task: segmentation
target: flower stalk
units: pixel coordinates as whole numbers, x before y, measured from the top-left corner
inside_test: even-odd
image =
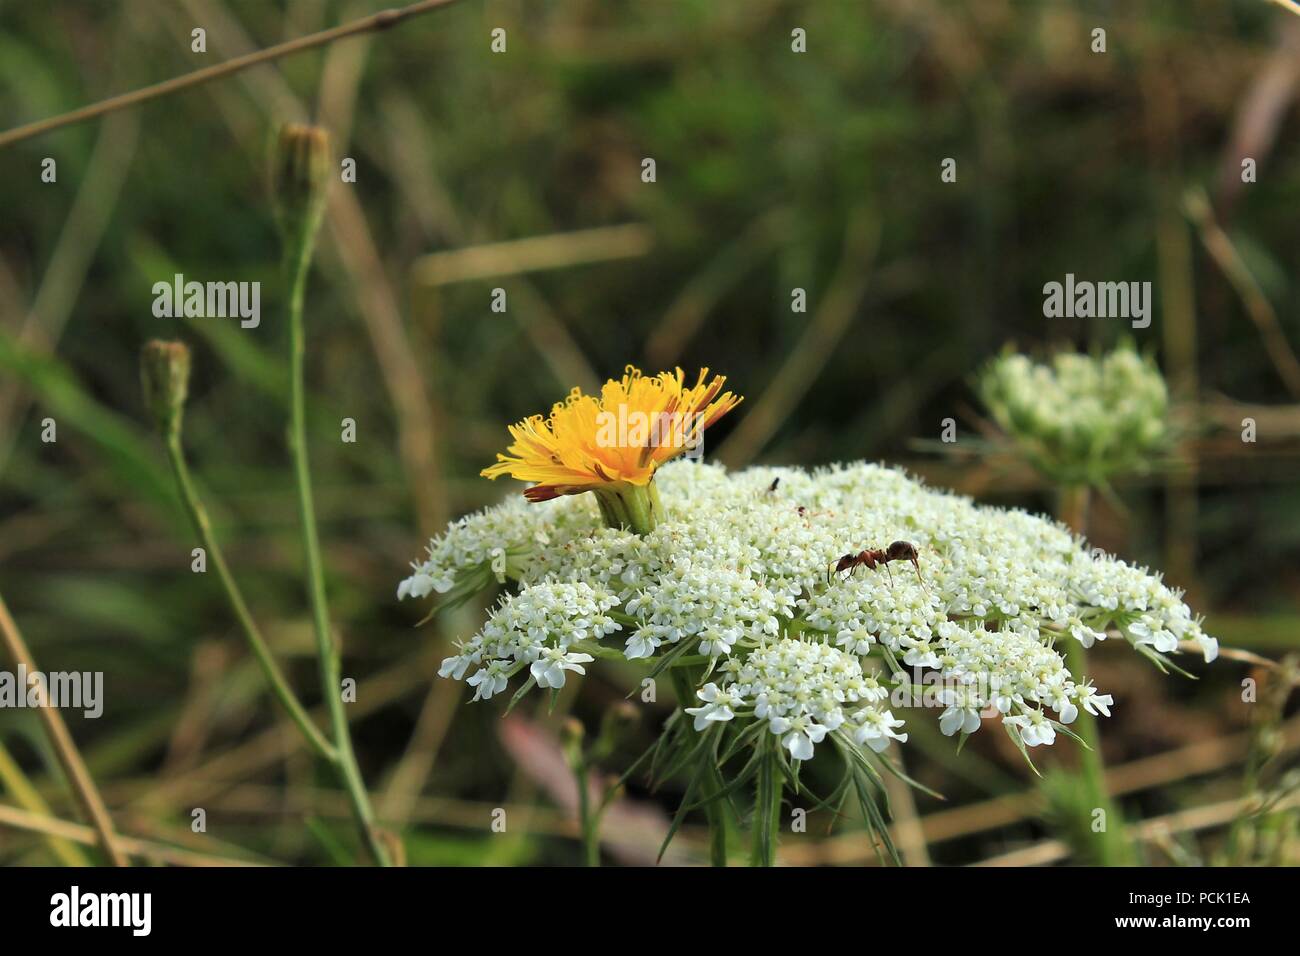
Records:
[[[725,868],[728,864],[726,798],[722,795],[727,787],[713,753],[706,750],[701,756],[700,769],[705,787],[717,797],[707,801],[703,807],[708,825],[710,866]],[[694,689],[697,689],[700,667],[669,667],[669,671],[680,709],[699,703]]]
[[[561,747],[565,760],[573,774],[577,790],[578,813],[585,866],[600,867],[600,826],[604,813],[622,789],[620,781],[604,782],[597,768],[624,742],[628,731],[639,721],[635,706],[625,701],[606,710],[595,742],[587,747],[585,730],[581,722],[575,718],[566,719],[561,731]]]
[[[370,853],[380,865],[391,865],[390,855],[377,830],[375,819],[353,749],[341,692],[341,665],[339,649],[331,633],[323,567],[315,517],[305,419],[305,335],[303,312],[306,283],[325,204],[325,192],[330,166],[328,136],[321,128],[289,124],[282,131],[273,164],[273,190],[285,251],[285,268],[289,294],[291,392],[291,414],[289,442],[297,490],[300,525],[323,696],[328,709],[333,740],[338,753],[339,768],[354,816]]]
[[[1079,749],[1080,771],[1089,807],[1103,811],[1106,829],[1102,832],[1099,844],[1098,862],[1105,866],[1132,865],[1132,859],[1122,817],[1106,786],[1099,725],[1096,716],[1085,708],[1080,710],[1073,730],[1085,745]],[[1090,487],[1085,484],[1064,485],[1059,492],[1058,517],[1075,533],[1085,536],[1091,493]],[[1087,653],[1081,642],[1071,637],[1065,640],[1065,654],[1067,667],[1077,680],[1082,680],[1087,672]],[[1089,818],[1086,822],[1090,827],[1093,821]]]
[[[649,534],[663,517],[663,508],[657,487],[652,480],[644,485],[636,485],[626,482],[619,482],[594,489],[605,524],[612,528],[625,528],[639,535]]]
[[[589,867],[600,867],[600,852],[599,829],[603,806],[593,807],[591,796],[591,786],[590,759],[584,748],[585,733],[582,723],[575,718],[569,718],[562,727],[561,740],[563,753],[573,775],[577,791],[579,825],[583,851],[584,864]]]
[[[767,752],[761,756],[757,771],[757,780],[752,830],[750,865],[756,867],[770,867],[775,865],[777,840],[780,827],[783,781],[779,752],[770,743],[766,743]]]
[[[282,673],[251,614],[226,561],[224,554],[214,534],[208,513],[197,493],[186,462],[179,432],[165,436],[167,457],[185,511],[216,572],[224,593],[244,635],[245,639],[274,695],[316,755],[332,763],[338,759],[335,748],[327,741],[308,715]]]
[[[1085,484],[1072,484],[1062,486],[1059,491],[1058,519],[1079,536],[1086,536],[1087,522],[1091,495],[1089,486]]]
[[[335,751],[313,723],[282,673],[251,614],[212,529],[212,523],[192,479],[183,450],[183,415],[191,367],[191,353],[182,342],[153,340],[143,346],[141,357],[141,376],[145,402],[163,439],[169,465],[183,506],[194,530],[216,571],[223,590],[248,644],[275,696],[316,754],[331,762],[336,759]]]

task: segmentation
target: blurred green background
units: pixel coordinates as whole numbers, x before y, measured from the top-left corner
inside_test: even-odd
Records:
[[[1108,347],[1127,331],[1166,371],[1182,438],[1173,460],[1096,506],[1091,533],[1099,546],[1166,571],[1225,644],[1276,658],[1296,647],[1300,615],[1300,250],[1294,229],[1300,197],[1300,18],[1262,0],[974,0],[559,2],[468,0],[388,30],[335,44],[0,150],[0,587],[43,669],[105,671],[106,716],[68,719],[122,831],[218,857],[334,862],[356,852],[341,796],[297,747],[245,650],[214,579],[189,571],[191,539],[139,399],[137,351],[149,337],[180,337],[196,350],[185,442],[241,585],[305,699],[316,697],[287,448],[287,333],[265,174],[268,141],[280,121],[309,118],[328,127],[358,181],[336,185],[308,298],[311,449],[334,618],[361,693],[352,711],[357,749],[381,817],[404,835],[410,863],[575,863],[579,858],[553,727],[568,712],[589,724],[636,685],[631,671],[599,670],[552,713],[458,706],[463,686],[432,677],[449,640],[476,628],[474,607],[416,629],[425,608],[394,600],[395,585],[444,521],[513,492],[476,476],[506,442],[505,425],[624,369],[712,366],[749,400],[711,435],[706,455],[731,465],[885,459],[990,502],[1051,511],[1049,490],[1017,463],[965,454],[962,439],[984,429],[970,375],[1009,340],[1026,349]],[[384,3],[199,0],[59,3],[0,2],[0,127],[8,128],[374,12]],[[1283,698],[1264,727],[1240,696],[1247,664],[1192,665],[1203,680],[1164,679],[1122,648],[1100,647],[1092,662],[1118,709],[1106,726],[1106,755],[1131,818],[1220,806],[1241,794],[1262,746],[1288,767],[1300,740]],[[962,752],[920,721],[909,771],[949,797],[901,808],[925,833],[908,862],[979,861],[1057,836],[1008,740],[978,734]],[[1154,283],[1153,325],[1132,333],[1121,320],[1044,319],[1041,286],[1070,272],[1082,279]],[[262,323],[153,317],[151,285],[181,272],[189,279],[262,281]],[[0,711],[0,737],[56,816],[76,816],[30,712]],[[674,799],[636,786],[609,824],[611,860],[644,863]],[[1149,863],[1188,862],[1241,851],[1230,808],[1207,823],[1148,840]],[[782,847],[789,863],[875,861],[851,824],[824,840],[827,820]],[[52,861],[39,834],[0,825],[0,861]],[[648,706],[629,761],[668,712]],[[702,842],[693,816],[677,852],[690,861]],[[962,437],[942,455],[933,446],[950,416]],[[496,807],[510,819],[505,838],[488,830]],[[1241,158],[1257,160],[1258,182],[1241,183]],[[207,810],[207,833],[190,832],[192,808]],[[356,420],[356,444],[340,442],[341,418]],[[1258,421],[1258,442],[1240,441],[1245,416]],[[791,311],[793,288],[807,290],[807,313]],[[940,163],[955,158],[957,182],[940,182]],[[190,51],[194,28],[206,29],[207,53]],[[40,182],[44,158],[57,161],[57,182]],[[793,29],[806,30],[807,53],[791,52]],[[41,442],[43,419],[56,420],[57,443]],[[492,289],[506,290],[507,311],[491,311]],[[506,53],[489,49],[496,27],[506,29]],[[1106,53],[1092,52],[1094,27],[1106,29]]]

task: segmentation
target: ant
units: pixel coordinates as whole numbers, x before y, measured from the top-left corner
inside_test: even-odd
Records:
[[[892,561],[908,561],[914,565],[919,582],[925,587],[919,571],[918,551],[915,545],[909,542],[899,540],[890,544],[887,549],[871,549],[863,550],[856,554],[850,553],[841,557],[835,565],[833,574],[841,574],[847,570],[849,577],[861,565],[871,571],[883,565],[889,574],[892,587],[892,575],[887,566]],[[831,572],[828,564],[828,586],[830,582]]]

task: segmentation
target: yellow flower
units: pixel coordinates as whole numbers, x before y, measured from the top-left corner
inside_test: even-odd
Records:
[[[563,495],[603,490],[602,505],[630,488],[648,489],[658,466],[699,445],[703,431],[743,400],[731,392],[722,392],[725,376],[708,377],[708,368],[702,369],[695,386],[687,386],[681,369],[648,377],[629,364],[621,380],[607,380],[598,398],[574,389],[564,401],[554,405],[548,418],[537,414],[509,427],[513,442],[495,464],[481,471],[489,479],[504,475],[535,483],[523,493],[532,501],[543,501]]]

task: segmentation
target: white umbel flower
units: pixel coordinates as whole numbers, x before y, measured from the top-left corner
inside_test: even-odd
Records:
[[[670,652],[713,661],[691,715],[702,728],[765,722],[794,760],[808,759],[829,734],[877,749],[907,738],[886,705],[905,667],[934,676],[945,689],[935,703],[941,731],[953,735],[975,732],[988,714],[999,717],[1028,746],[1049,745],[1080,710],[1108,716],[1113,700],[1066,669],[1062,641],[1094,642],[1115,634],[1156,660],[1190,641],[1211,661],[1218,648],[1176,591],[1157,575],[1108,556],[1094,556],[1062,525],[1024,512],[979,506],[966,498],[928,488],[895,469],[860,463],[817,470],[758,468],[730,474],[720,467],[682,461],[662,466],[655,475],[666,516],[644,536],[604,527],[592,495],[567,496],[537,507],[516,499],[452,523],[398,588],[403,598],[460,591],[503,577],[515,589],[492,611],[482,629],[441,665],[440,676],[472,682],[478,699],[493,697],[524,670],[541,687],[559,687],[605,649],[651,667]],[[827,581],[828,568],[842,555],[898,541],[911,541],[919,553],[920,579],[909,565],[882,567]]]

